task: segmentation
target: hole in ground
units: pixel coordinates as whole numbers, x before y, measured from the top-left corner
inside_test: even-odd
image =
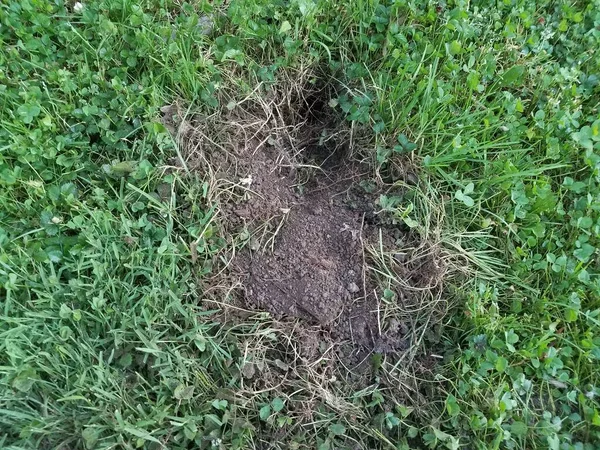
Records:
[[[327,101],[321,100],[320,90],[307,85],[291,84],[277,87],[257,98],[248,100],[218,119],[195,118],[183,127],[179,123],[180,137],[186,150],[186,166],[206,176],[209,201],[217,205],[225,236],[233,236],[240,249],[223,269],[226,279],[221,284],[232,285],[239,279],[241,286],[238,306],[268,313],[280,320],[297,319],[312,328],[319,326],[325,341],[333,342],[339,363],[353,369],[370,365],[369,356],[376,354],[396,361],[398,356],[416,346],[426,327],[421,319],[435,306],[423,304],[439,292],[444,270],[435,253],[435,248],[426,248],[419,238],[401,225],[378,205],[380,193],[403,200],[405,192],[392,186],[379,185],[370,176],[370,167],[352,159],[348,125],[330,115]],[[302,345],[301,356],[309,362],[324,355],[315,338],[315,344]]]

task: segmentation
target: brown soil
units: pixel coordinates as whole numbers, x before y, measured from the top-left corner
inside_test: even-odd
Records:
[[[393,335],[380,336],[377,316],[378,304],[371,285],[365,274],[363,246],[373,231],[364,221],[364,211],[350,209],[344,201],[343,189],[347,189],[347,183],[328,183],[324,180],[292,204],[288,205],[290,211],[283,219],[284,223],[276,237],[272,252],[246,252],[239,258],[238,267],[247,269],[244,277],[245,299],[248,306],[268,311],[277,317],[292,316],[321,325],[330,332],[334,338],[350,340],[355,346],[380,352],[392,351],[401,349],[406,345],[398,331],[403,327],[393,330]]]
[[[238,167],[244,167],[244,178],[248,182],[243,202],[226,206],[230,226],[244,223],[253,234],[248,246],[241,251],[233,263],[234,270],[242,281],[244,302],[247,307],[271,313],[275,318],[298,318],[312,325],[317,324],[336,341],[352,344],[344,351],[344,357],[351,357],[350,364],[358,363],[372,351],[383,353],[395,352],[406,348],[407,344],[403,337],[407,330],[405,324],[395,323],[383,330],[379,310],[378,298],[365,265],[365,245],[376,238],[376,227],[372,225],[374,218],[375,199],[357,186],[360,179],[359,165],[340,165],[338,155],[323,154],[323,149],[304,161],[312,167],[319,166],[327,169],[313,171],[312,176],[290,169],[294,158],[281,149],[269,146],[248,153],[246,158],[242,150],[237,155]],[[296,185],[301,178],[309,182],[300,187]]]
[[[254,133],[250,140],[240,126],[227,137],[228,147],[203,146],[204,138],[192,135],[184,137],[194,144],[188,152],[187,165],[193,170],[211,174],[211,184],[217,192],[221,220],[227,235],[245,236],[245,245],[227,267],[228,277],[241,281],[240,300],[244,308],[267,312],[277,319],[298,319],[306,324],[306,335],[312,338],[300,343],[302,357],[309,361],[318,356],[320,343],[333,341],[339,360],[345,365],[356,368],[373,353],[394,354],[409,348],[410,326],[393,315],[385,314],[386,305],[382,305],[383,289],[372,270],[373,263],[366,249],[376,248],[393,255],[398,240],[406,241],[408,234],[385,215],[377,212],[379,192],[363,188],[360,184],[370,180],[368,169],[357,163],[351,163],[342,146],[316,145],[324,127],[307,130],[306,144],[294,153],[281,139]],[[399,253],[393,263],[407,283],[419,287],[427,286],[438,271],[436,267],[423,267],[422,262],[415,271],[414,261],[405,264],[405,255]],[[393,292],[399,302],[414,294],[395,286]],[[315,327],[321,330],[315,335]]]

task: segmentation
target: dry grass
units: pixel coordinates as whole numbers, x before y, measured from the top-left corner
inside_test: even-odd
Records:
[[[364,161],[362,154],[372,155],[373,143],[359,137],[361,132],[337,121],[316,99],[330,94],[331,86],[316,86],[309,82],[316,77],[309,69],[288,72],[286,80],[273,85],[259,84],[242,99],[222,98],[220,103],[230,106],[210,116],[194,115],[180,105],[172,105],[164,118],[173,131],[180,150],[181,166],[206,186],[208,204],[214,207],[214,222],[231,245],[221,255],[214,275],[202,281],[205,287],[203,301],[219,307],[228,332],[237,335],[245,361],[239,369],[242,374],[242,389],[235,395],[246,408],[257,410],[263,394],[270,393],[288,399],[293,408],[289,413],[296,425],[308,430],[318,421],[328,420],[318,406],[324,404],[339,415],[346,416],[350,427],[365,414],[355,401],[377,389],[386,390],[389,396],[399,403],[420,408],[426,405],[427,384],[435,384],[432,375],[437,356],[427,347],[426,336],[442,323],[450,306],[444,292],[444,280],[459,272],[457,252],[448,249],[441,233],[444,216],[441,200],[418,194],[415,201],[420,221],[417,229],[409,233],[401,246],[390,247],[381,229],[377,240],[363,240],[364,258],[364,288],[367,280],[376,281],[375,298],[379,298],[377,309],[379,332],[393,322],[408,324],[408,349],[402,353],[384,355],[375,378],[370,366],[371,355],[367,355],[361,367],[348,367],[339,356],[339,347],[349,343],[335,342],[322,328],[294,320],[275,320],[267,314],[248,310],[239,297],[243,288],[232,265],[238,249],[246,245],[272,252],[278,233],[285,224],[287,212],[281,211],[259,223],[249,220],[232,227],[230,221],[231,207],[249,197],[261,195],[252,189],[252,176],[239,167],[240,157],[256,156],[268,145],[282,149],[276,164],[281,170],[287,170],[302,184],[317,171],[324,171],[321,167],[303,162],[301,156],[315,142],[330,141],[329,149],[346,148],[346,158]],[[405,174],[404,181],[386,187],[378,168],[372,165],[372,177],[382,189],[413,189],[415,166],[408,160],[405,167],[395,160],[394,170]],[[385,288],[395,293],[394,298],[383,298]]]

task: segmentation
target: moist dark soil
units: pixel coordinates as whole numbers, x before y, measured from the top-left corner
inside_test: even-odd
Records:
[[[405,324],[395,323],[390,326],[382,327],[378,292],[366,268],[365,245],[376,243],[379,222],[375,213],[377,196],[358,186],[366,168],[358,164],[345,164],[342,152],[330,152],[323,148],[315,148],[300,155],[291,155],[283,148],[273,144],[255,148],[251,145],[240,145],[231,159],[235,160],[239,197],[223,205],[224,217],[227,227],[246,230],[251,237],[233,261],[232,270],[241,281],[243,302],[247,308],[268,312],[277,319],[297,318],[309,325],[319,325],[334,341],[347,343],[344,357],[351,357],[349,364],[357,363],[371,352],[385,353],[401,351],[408,346],[404,336],[408,330]],[[225,174],[231,170],[232,164],[222,162],[219,169]],[[393,242],[394,231],[388,229],[386,242]]]
[[[247,255],[246,300],[248,304],[271,312],[278,315],[289,315],[316,322],[322,325],[329,325],[341,315],[346,305],[350,305],[356,297],[364,296],[363,288],[361,229],[361,216],[333,202],[327,189],[304,196],[289,207],[290,211],[281,219],[284,223],[280,231],[274,238],[273,252],[258,252]]]
[[[227,267],[228,276],[241,282],[240,301],[245,309],[268,312],[276,319],[298,319],[312,330],[320,328],[323,341],[334,343],[341,361],[351,367],[356,367],[373,353],[398,353],[408,348],[409,325],[386,315],[382,305],[383,291],[372,271],[367,248],[376,248],[392,254],[398,240],[405,239],[408,233],[378,210],[377,200],[382,192],[372,189],[372,174],[367,166],[351,160],[343,145],[318,145],[319,137],[323,135],[322,129],[306,139],[311,143],[294,152],[280,138],[254,135],[250,140],[241,131],[238,138],[229,137],[230,144],[224,152],[209,145],[203,148],[201,138],[195,138],[195,145],[187,160],[190,169],[211,173],[212,185],[217,186],[220,216],[226,234],[240,237],[244,244]],[[318,343],[303,342],[301,346],[308,361],[318,354]],[[411,293],[394,292],[399,300]],[[407,277],[421,276],[407,269]]]
[[[269,312],[277,317],[291,316],[321,325],[330,332],[334,338],[348,340],[359,348],[385,352],[403,349],[406,344],[401,335],[406,327],[398,327],[388,335],[381,335],[378,320],[378,304],[371,281],[366,277],[364,246],[373,236],[373,228],[365,222],[364,217],[368,211],[352,208],[348,203],[352,186],[348,181],[336,182],[324,177],[307,189],[304,195],[298,197],[287,205],[289,212],[280,218],[283,223],[273,242],[272,251],[246,251],[239,257],[237,267],[242,269],[243,284],[245,288],[245,301],[248,306]]]

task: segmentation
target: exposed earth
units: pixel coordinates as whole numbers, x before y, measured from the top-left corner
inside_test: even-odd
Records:
[[[372,224],[376,197],[359,188],[360,166],[336,164],[342,158],[326,156],[324,165],[321,152],[306,152],[302,162],[292,163],[295,159],[280,148],[270,146],[252,152],[246,161],[242,152],[238,157],[238,167],[248,168],[243,177],[246,191],[245,199],[231,208],[235,216],[230,223],[245,223],[252,235],[247,245],[234,260],[235,271],[242,281],[244,302],[248,308],[270,312],[276,318],[295,317],[312,324],[319,324],[334,340],[351,342],[357,356],[372,352],[385,353],[406,349],[407,343],[404,337],[408,329],[404,324],[396,323],[384,330],[381,321],[379,298],[366,265],[365,246],[377,239],[377,227]],[[308,176],[302,172],[304,165],[322,167]],[[298,180],[307,178],[307,182],[299,187]]]
[[[319,326],[325,340],[337,343],[342,356],[350,366],[355,366],[374,353],[385,354],[401,352],[411,346],[409,324],[383,313],[383,290],[374,271],[368,248],[392,255],[397,240],[406,238],[407,232],[378,209],[379,190],[364,188],[371,175],[366,165],[354,162],[348,157],[346,145],[319,145],[320,139],[306,139],[307,144],[293,152],[279,137],[248,138],[246,133],[240,132],[226,151],[202,144],[201,137],[191,153],[191,169],[212,173],[212,184],[222,190],[219,196],[221,222],[229,235],[245,236],[244,244],[227,268],[230,277],[239,280],[242,287],[240,299],[244,308],[267,312],[277,319],[297,318],[313,329]],[[407,264],[404,276],[429,280],[422,272],[413,274]],[[412,293],[392,292],[396,301],[401,301]],[[316,353],[315,345],[305,343],[304,353]]]

